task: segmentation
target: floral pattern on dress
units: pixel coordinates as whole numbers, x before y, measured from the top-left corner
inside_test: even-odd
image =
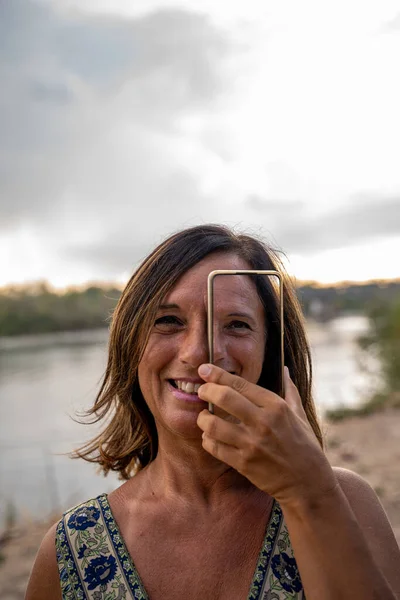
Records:
[[[288,592],[299,592],[302,590],[302,586],[295,559],[289,556],[284,552],[276,555],[272,558],[271,565],[273,573],[279,580],[283,588]]]
[[[99,510],[93,506],[81,506],[75,510],[69,518],[67,523],[69,528],[79,530],[85,530],[90,527],[97,524],[100,514]]]
[[[285,523],[280,505],[275,501],[272,510],[263,545],[260,552],[251,588],[247,600],[305,600],[303,588],[291,545],[288,531]]]
[[[66,512],[58,524],[56,534],[56,548],[62,596],[62,600],[149,600],[148,596],[127,550],[116,522],[112,513],[105,493]],[[260,553],[247,600],[305,600],[303,589],[291,546],[289,536],[279,504],[275,501]]]
[[[148,600],[140,579],[119,534],[118,528],[111,514],[105,494],[67,511],[57,526],[56,547],[62,595],[63,600],[127,600],[133,598],[137,600]]]

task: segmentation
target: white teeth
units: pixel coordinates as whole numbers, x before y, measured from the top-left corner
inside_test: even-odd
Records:
[[[199,388],[201,384],[179,380],[175,381],[177,388],[187,393],[193,394],[197,394]]]

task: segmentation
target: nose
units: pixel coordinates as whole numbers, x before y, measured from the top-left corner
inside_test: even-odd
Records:
[[[188,327],[182,340],[182,344],[180,348],[179,357],[182,362],[196,369],[202,364],[208,362],[209,358],[208,350],[207,335],[206,329],[203,324],[198,323],[194,326]]]
[[[188,329],[182,341],[182,345],[180,349],[179,357],[182,362],[191,366],[192,367],[197,369],[200,365],[209,361],[209,351],[207,331],[207,325],[200,324]],[[214,364],[218,364],[223,362],[224,354],[222,347],[220,335],[214,330]]]

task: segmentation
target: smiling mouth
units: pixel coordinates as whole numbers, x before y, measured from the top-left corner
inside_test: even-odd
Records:
[[[202,383],[195,383],[187,381],[168,379],[169,382],[174,388],[189,394],[197,395],[198,390]]]

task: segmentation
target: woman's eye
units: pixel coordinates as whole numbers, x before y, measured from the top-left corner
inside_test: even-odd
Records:
[[[182,322],[176,317],[172,315],[166,315],[156,319],[155,323],[155,327],[156,326],[164,328],[170,328],[182,325]]]
[[[230,322],[228,326],[229,329],[234,330],[249,330],[251,329],[248,323],[239,320],[235,320],[231,322]]]

